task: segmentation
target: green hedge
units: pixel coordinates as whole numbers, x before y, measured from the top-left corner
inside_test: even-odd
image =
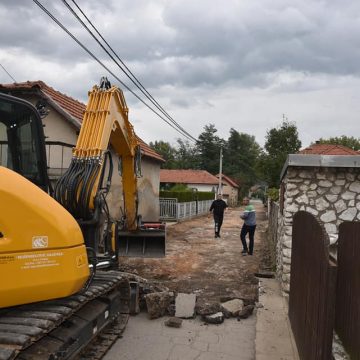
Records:
[[[201,192],[181,191],[183,192],[177,191],[160,191],[160,198],[177,198],[179,203],[180,202],[188,202],[197,200],[201,201],[206,200],[214,200],[215,196],[216,195],[212,192]]]

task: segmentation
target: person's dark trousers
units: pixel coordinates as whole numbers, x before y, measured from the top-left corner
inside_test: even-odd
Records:
[[[256,226],[256,225],[251,226],[244,224],[242,227],[241,231],[240,236],[242,242],[243,248],[243,250],[247,252],[251,255],[253,254],[254,242],[254,237]],[[247,245],[246,240],[246,236],[249,232],[249,248]]]
[[[214,218],[215,228],[215,236],[220,236],[220,231],[223,221],[223,215],[220,215],[214,214]]]

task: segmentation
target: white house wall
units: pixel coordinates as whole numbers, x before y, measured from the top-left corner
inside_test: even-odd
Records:
[[[228,202],[230,206],[236,206],[238,202],[238,190],[232,186],[227,183],[224,183],[222,187],[224,197],[228,198]]]
[[[77,130],[74,125],[67,121],[55,110],[50,106],[48,105],[49,113],[42,121],[44,125],[44,133],[46,137],[46,141],[60,141],[68,144],[75,145],[77,140]],[[46,149],[49,169],[59,169],[62,167],[67,168],[70,163],[72,155],[72,148],[65,148],[55,145],[45,147]],[[34,96],[23,96],[21,97],[30,102],[35,106],[40,97]]]

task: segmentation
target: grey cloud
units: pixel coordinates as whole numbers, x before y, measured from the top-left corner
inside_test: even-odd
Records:
[[[254,87],[265,88],[271,86],[278,72],[291,73],[321,74],[358,76],[360,60],[360,24],[357,19],[360,15],[360,3],[348,0],[340,1],[267,0],[251,1],[228,0],[220,6],[218,2],[205,0],[134,1],[130,0],[101,2],[94,0],[79,3],[101,32],[144,84],[151,89],[169,84],[179,87],[199,87],[206,86],[214,88],[236,83],[239,87]],[[39,60],[63,64],[65,70],[85,66],[92,61],[85,52],[47,17],[31,0],[13,0],[0,3],[2,48],[7,50],[22,49],[26,53],[35,55]],[[48,8],[103,61],[111,62],[61,3],[48,0],[42,0],[43,4]],[[94,78],[93,74],[106,72],[94,63],[87,77]],[[300,78],[289,85],[294,91],[302,87]],[[115,72],[128,83],[124,75],[113,65]]]

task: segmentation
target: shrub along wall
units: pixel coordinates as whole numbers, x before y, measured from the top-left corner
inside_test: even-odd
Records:
[[[197,200],[199,201],[208,200],[212,200],[215,198],[215,194],[212,192],[197,192],[187,191],[183,192],[177,191],[160,191],[160,198],[174,198],[178,199],[178,202],[189,202]]]

